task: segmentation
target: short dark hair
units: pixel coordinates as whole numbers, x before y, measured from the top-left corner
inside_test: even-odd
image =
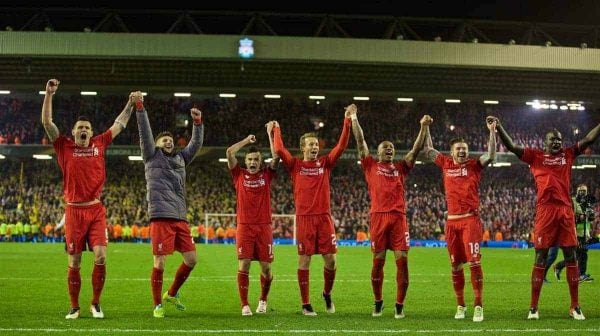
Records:
[[[557,129],[555,128],[554,128],[550,129],[550,130],[546,132],[545,137],[548,137],[548,135],[553,134],[555,133],[560,135],[562,139],[562,136],[561,132]]]
[[[73,125],[73,129],[75,129],[75,124],[76,126],[77,122],[81,121],[85,122],[89,122],[91,126],[91,120],[86,116],[81,115],[83,116],[78,116],[77,119]],[[93,127],[91,127],[92,129],[93,131]]]
[[[155,138],[155,142],[159,142],[158,141],[161,137],[168,136],[172,138],[174,138],[173,134],[171,132],[167,131],[162,131],[164,132],[160,132]]]
[[[259,158],[262,158],[262,155],[258,147],[254,145],[250,146],[249,145],[248,149],[245,154],[244,156],[245,158],[248,154],[257,153]]]
[[[451,149],[453,145],[457,143],[466,143],[466,140],[462,137],[455,137],[457,138],[453,138],[449,141],[450,147]]]

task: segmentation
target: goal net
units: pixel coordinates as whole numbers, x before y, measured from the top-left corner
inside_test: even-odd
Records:
[[[236,214],[214,213],[205,213],[203,229],[200,229],[199,235],[203,238],[203,242],[207,244],[235,244],[235,234],[237,226],[236,219]],[[273,244],[278,245],[289,244],[296,245],[296,218],[294,214],[272,214]]]

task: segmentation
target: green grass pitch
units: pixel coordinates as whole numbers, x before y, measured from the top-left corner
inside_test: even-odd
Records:
[[[320,296],[323,280],[323,262],[321,256],[314,256],[310,272],[312,304],[319,315],[315,317],[301,316],[299,292],[296,278],[297,258],[295,246],[275,246],[274,279],[269,298],[268,314],[241,317],[236,281],[237,262],[234,245],[197,245],[199,263],[180,292],[188,311],[180,312],[167,304],[167,316],[163,319],[152,318],[153,307],[149,281],[152,264],[150,244],[110,243],[107,261],[107,278],[101,302],[106,318],[102,320],[92,319],[88,309],[91,296],[91,275],[92,253],[84,253],[82,264],[81,319],[65,320],[69,305],[66,283],[66,257],[62,244],[28,244],[0,243],[0,335],[140,335],[223,334],[229,335],[278,334],[310,335],[321,334],[365,334],[369,335],[410,334],[464,335],[485,333],[491,335],[517,334],[522,335],[585,335],[600,332],[600,279],[580,285],[580,302],[587,321],[574,321],[568,317],[569,302],[568,287],[563,277],[558,283],[551,272],[548,278],[553,282],[544,285],[540,302],[540,321],[526,321],[530,295],[530,277],[534,250],[483,249],[484,295],[485,320],[481,323],[472,322],[472,290],[467,269],[465,292],[468,308],[467,320],[457,321],[453,319],[456,306],[450,278],[449,258],[444,248],[412,248],[409,254],[410,285],[405,303],[406,319],[394,319],[393,308],[395,300],[395,265],[389,252],[385,269],[384,298],[386,306],[382,317],[371,318],[373,299],[370,283],[371,251],[364,247],[340,247],[338,254],[338,272],[332,296],[337,308],[336,314],[327,314]],[[252,263],[249,297],[252,309],[256,308],[259,292],[259,266]],[[175,271],[182,259],[178,253],[168,257],[164,281],[164,290],[170,286]],[[590,250],[588,273],[600,277],[599,251]]]

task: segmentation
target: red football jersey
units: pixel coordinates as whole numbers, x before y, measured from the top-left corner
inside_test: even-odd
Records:
[[[336,145],[329,154],[318,158],[313,161],[306,161],[293,157],[283,144],[280,128],[274,128],[274,145],[275,149],[292,178],[296,215],[306,215],[325,214],[330,213],[330,175],[332,169],[348,144],[351,121],[349,118],[345,118],[342,132]]]
[[[407,165],[405,160],[393,163],[385,163],[377,162],[372,156],[367,156],[361,160],[361,168],[363,169],[368,186],[368,189],[371,201],[370,213],[381,212],[394,212],[406,213],[404,181],[412,166]]]
[[[456,215],[470,213],[478,213],[479,209],[479,183],[483,167],[479,161],[475,159],[468,159],[465,163],[459,164],[455,164],[452,157],[441,154],[439,154],[435,160],[435,164],[442,169],[443,180],[448,211],[448,215]]]
[[[304,215],[325,214],[330,212],[330,177],[331,171],[335,163],[327,156],[323,156],[314,161],[306,161],[296,158],[292,158],[291,162],[285,164],[290,174],[292,180],[296,211],[296,215]]]
[[[577,155],[579,155],[577,146],[573,146],[565,149],[555,155],[547,154],[541,150],[535,149],[525,148],[521,160],[530,165],[530,170],[534,177],[537,189],[537,205],[545,205],[558,204],[568,206],[572,206],[570,195],[570,187],[572,166]]]
[[[237,224],[266,224],[271,223],[272,211],[271,213],[270,188],[272,180],[277,173],[269,167],[263,168],[254,174],[249,173],[246,169],[242,169],[238,164],[231,171],[237,199],[236,211],[237,215]]]
[[[99,199],[102,191],[106,176],[105,171],[105,151],[107,147],[112,141],[112,134],[110,129],[103,133],[90,139],[90,143],[88,147],[81,147],[76,145],[73,139],[61,135],[54,141],[53,145],[57,156],[57,160],[63,174],[64,196],[66,202],[87,202],[95,199]]]

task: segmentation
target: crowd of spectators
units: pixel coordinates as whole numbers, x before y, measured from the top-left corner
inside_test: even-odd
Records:
[[[497,115],[518,144],[541,148],[545,132],[555,127],[562,132],[565,146],[573,144],[598,122],[597,114],[576,110],[536,110],[523,104],[501,104],[493,106],[473,103],[449,104],[428,102],[406,103],[373,100],[357,103],[361,122],[367,142],[372,149],[383,139],[390,139],[399,150],[410,148],[418,130],[418,122],[423,114],[430,114],[435,122],[430,126],[435,148],[447,151],[449,139],[458,136],[466,137],[472,151],[486,152],[487,138],[484,121],[486,115]],[[321,147],[330,148],[335,144],[341,130],[344,108],[349,102],[330,99],[318,103],[303,98],[269,99],[204,99],[196,102],[188,98],[158,98],[147,97],[145,103],[152,125],[161,125],[163,129],[174,130],[177,144],[185,145],[191,132],[191,124],[187,123],[190,108],[196,106],[203,110],[206,126],[204,146],[224,147],[250,134],[256,134],[260,146],[269,147],[263,125],[269,120],[278,120],[284,132],[284,141],[288,147],[295,148],[302,133],[315,130],[322,139]],[[55,160],[46,161],[6,159],[0,166],[0,239],[18,241],[62,241],[63,231],[54,229],[64,211],[62,196],[62,179]],[[535,207],[535,185],[526,165],[485,169],[481,185],[481,216],[486,232],[485,239],[527,240],[531,230]],[[199,159],[188,168],[188,219],[198,242],[208,239],[220,242],[230,242],[235,233],[235,193],[225,164]],[[102,197],[106,207],[111,239],[118,241],[146,241],[148,233],[143,164],[109,156],[107,164],[107,180]],[[415,167],[408,177],[406,184],[407,213],[412,237],[416,239],[443,239],[446,208],[439,169],[427,163]],[[334,168],[332,179],[332,214],[340,239],[354,239],[368,231],[369,197],[362,172],[354,160],[346,160]],[[41,98],[8,97],[0,98],[0,145],[48,144],[40,119]],[[89,116],[97,132],[108,128],[126,103],[127,95],[89,97],[60,95],[55,98],[54,120],[60,130],[67,133],[79,115]],[[273,213],[291,215],[274,218],[273,226],[275,238],[293,238],[293,220],[294,206],[289,176],[282,169],[272,187]],[[130,122],[127,128],[115,141],[116,145],[138,145],[138,130],[135,122]],[[574,170],[573,187],[584,181],[596,191],[595,170]],[[500,143],[499,152],[507,152]],[[595,152],[594,145],[587,154]]]
[[[56,161],[25,160],[5,159],[0,166],[0,225],[0,241],[62,241],[63,229],[55,229],[64,211],[62,196],[62,179]],[[491,167],[484,170],[480,187],[481,203],[480,214],[488,240],[529,240],[535,211],[535,186],[527,165],[514,165],[510,167]],[[235,192],[225,163],[195,159],[188,169],[188,218],[196,241],[232,242],[235,235]],[[111,241],[148,241],[148,223],[143,164],[138,161],[129,161],[122,158],[108,156],[107,161],[107,179],[102,198],[106,207]],[[417,164],[406,180],[407,215],[412,239],[443,239],[446,208],[440,171],[432,163]],[[370,202],[363,174],[355,160],[344,160],[335,167],[332,174],[332,212],[339,239],[354,239],[368,231],[368,213]],[[274,237],[292,239],[294,204],[289,177],[282,166],[272,188],[273,214],[289,214],[273,220]],[[580,183],[587,183],[596,196],[600,196],[596,169],[573,170],[573,188]],[[594,226],[595,235],[600,233],[600,226],[597,219]]]
[[[473,151],[486,151],[487,137],[484,122],[485,116],[491,114],[498,116],[516,142],[527,146],[540,147],[545,133],[555,127],[562,133],[566,145],[572,144],[600,121],[592,111],[540,109],[536,110],[523,103],[502,103],[498,105],[485,105],[478,103],[449,104],[429,101],[409,103],[374,101],[357,102],[359,114],[368,144],[375,144],[385,138],[393,141],[397,148],[410,148],[417,134],[419,119],[424,114],[430,114],[434,120],[431,129],[435,148],[447,151],[449,139],[458,136],[465,136]],[[175,130],[176,142],[181,145],[186,143],[191,133],[191,123],[184,122],[189,118],[189,109],[194,106],[202,108],[206,121],[205,146],[226,146],[252,133],[256,133],[260,143],[269,144],[265,133],[260,131],[268,120],[278,120],[284,132],[284,141],[289,148],[297,147],[299,136],[306,131],[316,131],[323,140],[323,146],[328,148],[334,145],[341,130],[344,106],[351,102],[330,99],[319,102],[302,98],[268,99],[206,99],[195,101],[189,98],[154,98],[148,96],[145,102],[152,125],[160,125],[167,130]],[[42,144],[48,143],[40,121],[41,99],[9,97],[0,99],[0,144]],[[88,116],[97,130],[103,130],[109,127],[125,104],[127,95],[121,96],[76,96],[60,95],[54,98],[54,120],[60,130],[68,131],[79,114]],[[138,134],[136,122],[130,122],[128,127],[116,140],[115,144],[128,145],[138,145]],[[499,152],[507,152],[501,144]]]

